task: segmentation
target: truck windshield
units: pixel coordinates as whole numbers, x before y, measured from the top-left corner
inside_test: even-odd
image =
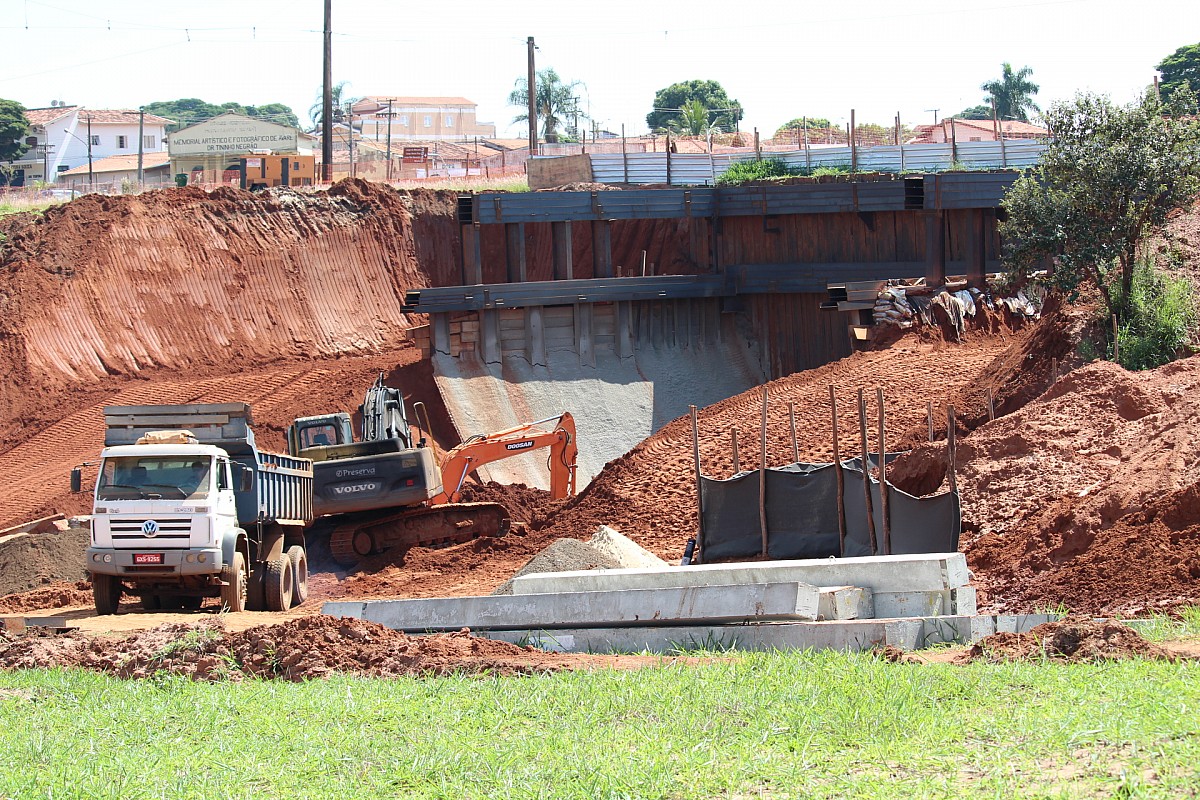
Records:
[[[171,499],[206,498],[210,490],[211,459],[193,456],[130,456],[105,458],[101,469],[96,496],[97,500],[146,499]]]

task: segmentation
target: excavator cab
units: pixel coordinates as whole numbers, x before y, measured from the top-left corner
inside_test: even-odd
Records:
[[[350,416],[344,412],[334,414],[297,418],[287,430],[287,437],[289,454],[299,457],[309,458],[315,461],[323,461],[332,456],[331,448],[354,443]]]

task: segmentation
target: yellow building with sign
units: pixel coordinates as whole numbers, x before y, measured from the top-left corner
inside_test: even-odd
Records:
[[[296,128],[232,113],[227,113],[169,134],[167,140],[172,173],[176,176],[185,175],[187,183],[240,183],[242,163],[244,157],[258,155],[282,155],[307,157],[306,161],[313,157],[316,138]]]

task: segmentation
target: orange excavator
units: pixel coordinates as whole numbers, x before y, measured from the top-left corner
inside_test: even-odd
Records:
[[[409,423],[400,390],[384,385],[382,373],[367,393],[361,410],[362,430],[356,442],[348,413],[297,418],[288,430],[289,453],[314,460],[313,497],[314,516],[327,518],[322,528],[333,525],[328,542],[335,561],[350,567],[365,557],[394,548],[467,541],[473,538],[503,536],[511,527],[511,516],[500,503],[461,503],[461,490],[468,476],[483,465],[541,448],[547,448],[552,498],[559,499],[575,494],[577,449],[575,424],[570,413],[472,437],[439,457],[429,435],[427,413],[424,429]],[[421,411],[424,405],[416,403],[413,411]]]

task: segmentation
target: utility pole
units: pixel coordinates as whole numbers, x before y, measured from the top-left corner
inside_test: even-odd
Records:
[[[144,115],[145,117],[144,107],[139,107],[139,132],[138,137],[139,141],[137,167],[137,180],[140,191],[144,181]]]
[[[348,101],[347,106],[348,140],[350,175],[351,178],[355,177],[354,149],[353,134],[354,136],[353,121],[353,108],[352,103]]]
[[[388,115],[386,155],[387,159],[387,180],[391,182],[392,176],[392,160],[391,137],[392,119],[394,115],[392,107],[395,98],[388,98]]]
[[[94,185],[93,180],[92,136],[91,131],[91,118],[90,114],[86,117],[87,127],[87,141],[89,176],[89,191],[92,190]]]
[[[527,40],[528,58],[527,92],[528,98],[529,144],[529,157],[532,158],[537,152],[537,119],[536,96],[535,46],[534,37],[530,36]]]
[[[331,44],[332,39],[331,24],[331,0],[324,0],[323,74],[322,119],[322,181],[331,183],[333,174],[333,157],[332,118],[333,114],[332,91]]]

